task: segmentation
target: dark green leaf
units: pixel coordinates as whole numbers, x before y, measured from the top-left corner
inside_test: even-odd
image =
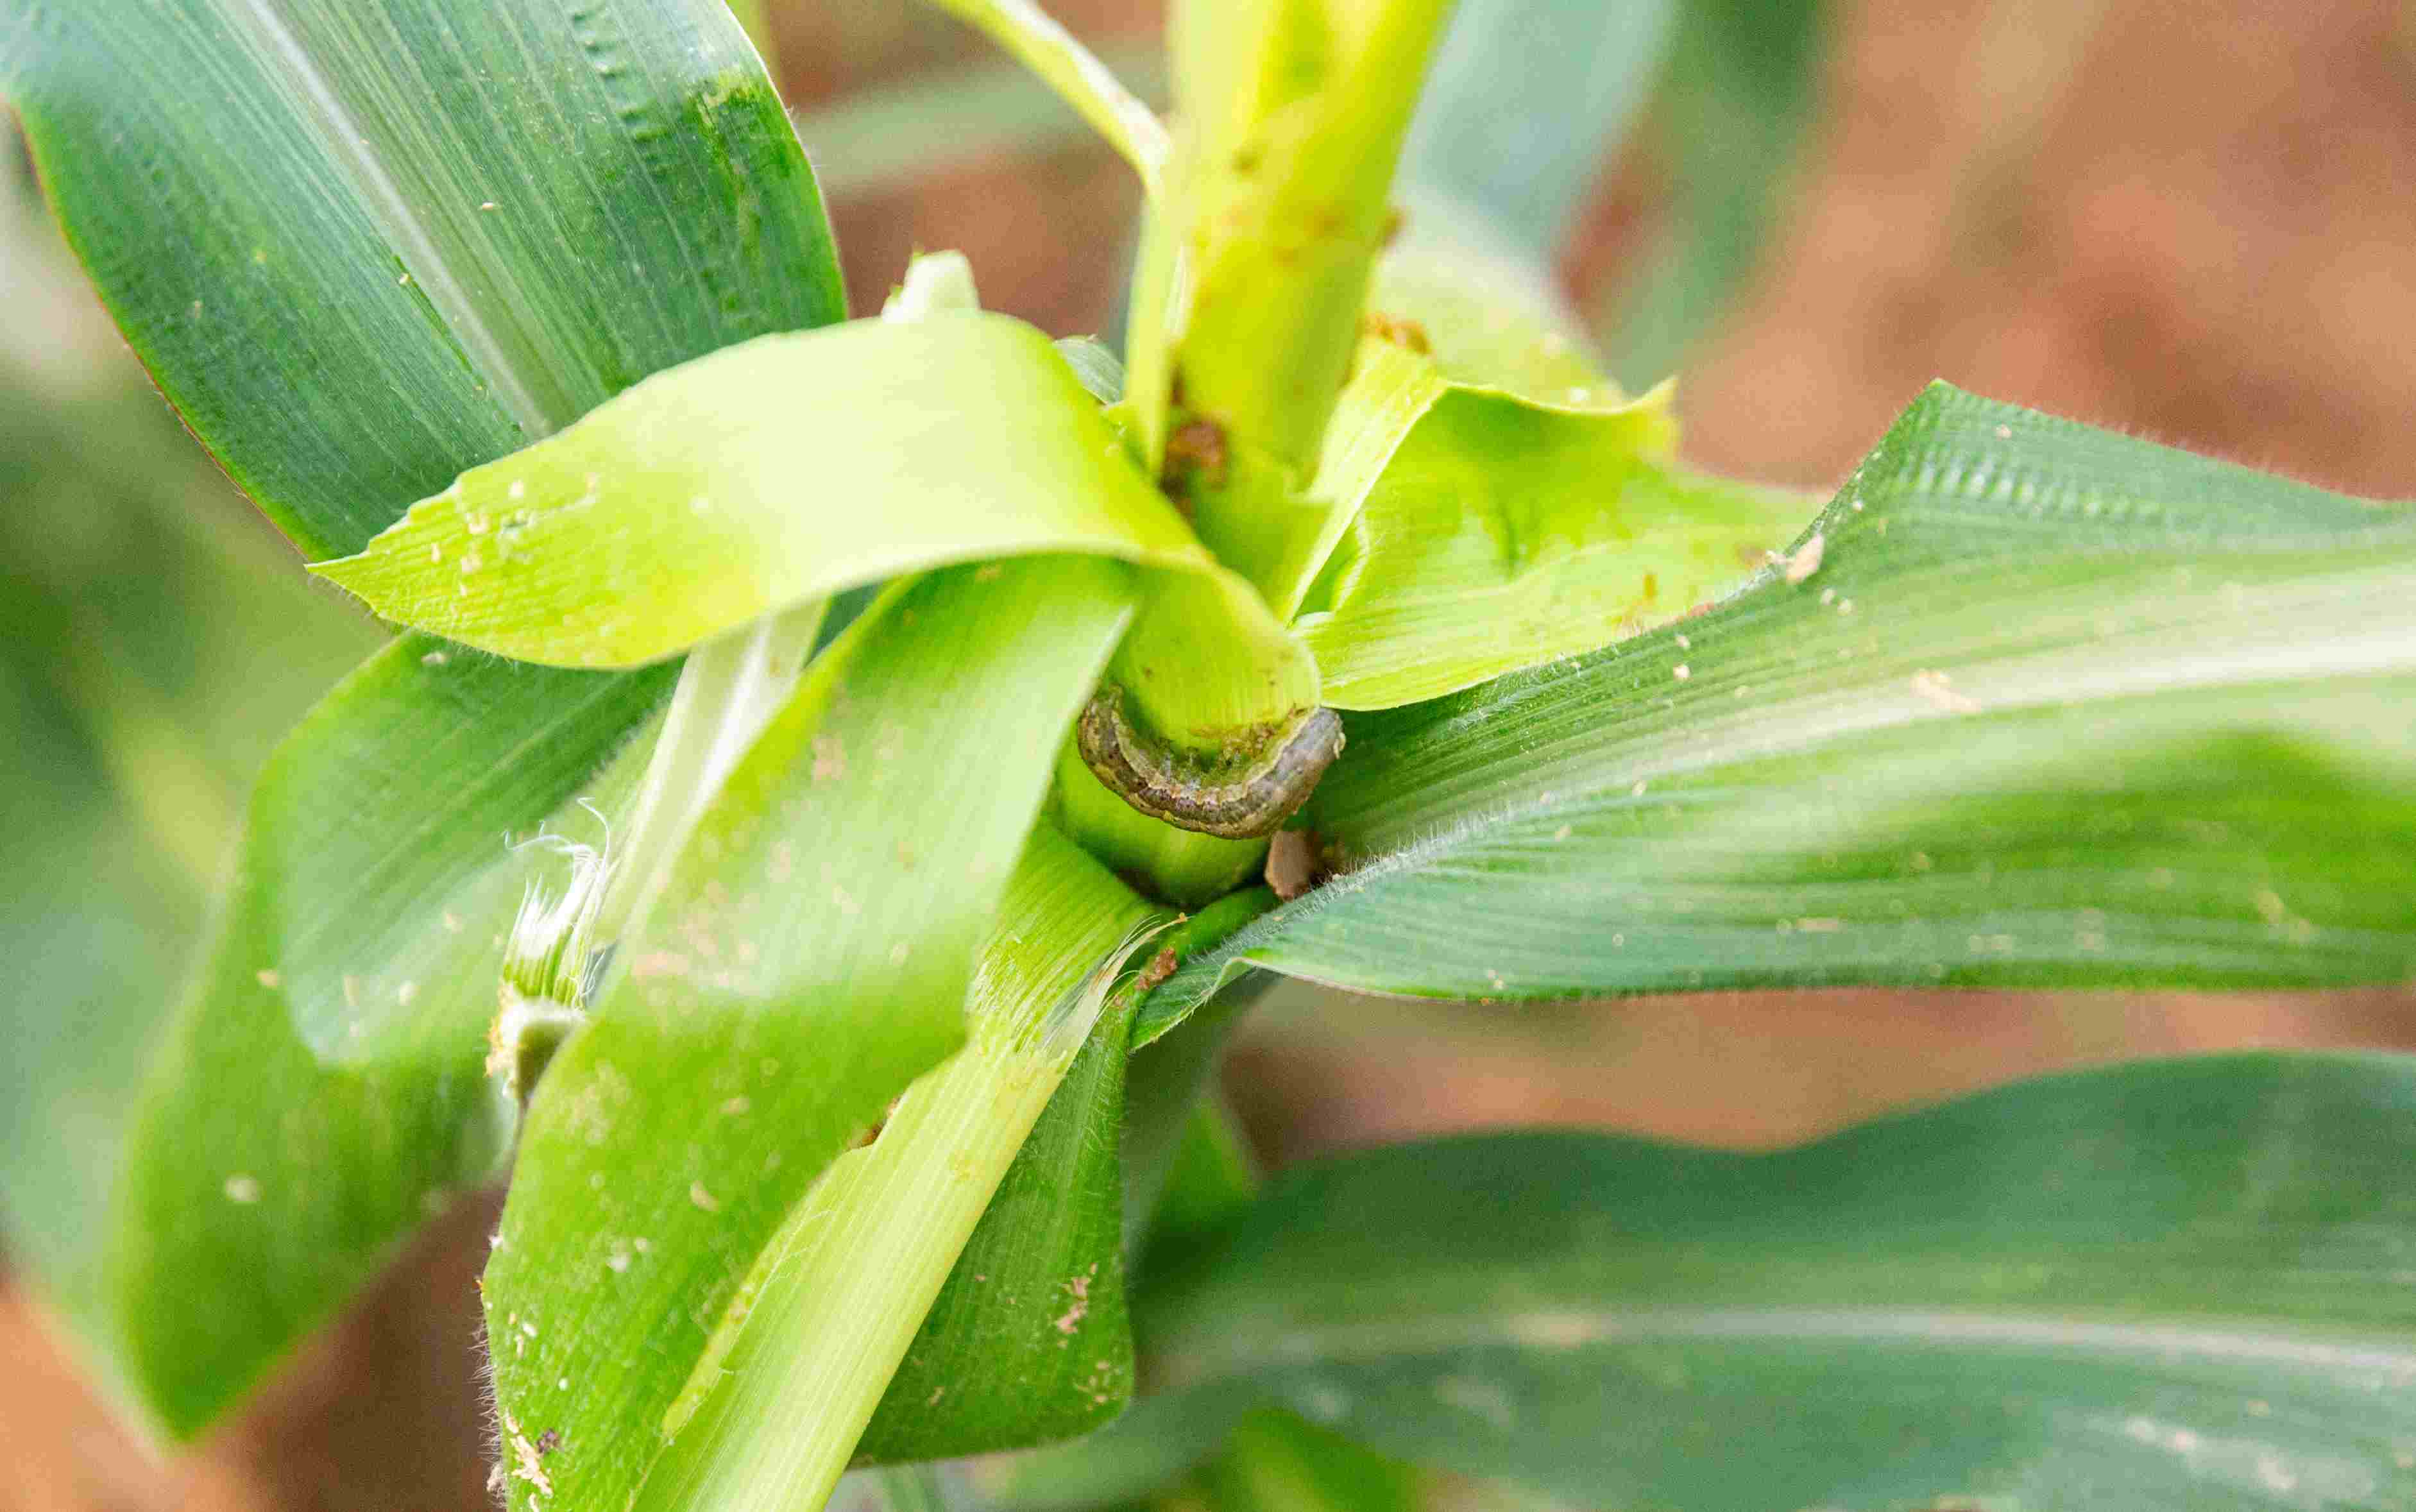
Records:
[[[1344,876],[1253,925],[1158,990],[1135,1031],[1142,1042],[1243,963],[1368,990],[1488,998],[1869,981],[1965,984],[2333,984],[2405,980],[2416,960],[2416,516],[1995,403],[1939,386],[1908,411],[1783,565],[1710,612],[1597,653],[1351,724],[1349,749],[1318,792],[1314,822]]]
[[[625,1504],[667,1443],[674,1403],[709,1392],[718,1368],[705,1357],[741,1283],[819,1172],[878,1120],[895,1096],[959,1045],[974,958],[1046,786],[1057,745],[1129,616],[1134,592],[1126,568],[1094,557],[1047,557],[936,573],[898,589],[824,652],[704,815],[620,982],[548,1070],[530,1112],[485,1296],[514,1504]],[[551,1430],[562,1446],[539,1461],[531,1444]]]
[[[633,784],[638,762],[613,762],[669,690],[669,672],[627,676],[557,673],[443,652],[432,640],[407,637],[375,658],[316,708],[273,757],[256,790],[229,902],[203,969],[151,1066],[128,1140],[108,1278],[115,1343],[143,1401],[171,1433],[197,1430],[373,1271],[395,1243],[461,1190],[488,1178],[508,1135],[510,1111],[482,1068],[506,930],[525,888],[561,862],[549,848],[512,845],[549,823],[566,830],[590,824],[577,800]]]
[[[2120,1066],[2030,1081],[1770,1156],[1731,1155],[1574,1132],[1485,1135],[1397,1147],[1286,1174],[1202,1273],[1141,1303],[1146,1368],[1168,1391],[1224,1394],[1241,1383],[1370,1446],[1473,1474],[1515,1478],[1582,1504],[1703,1509],[1829,1506],[1853,1512],[1943,1507],[2383,1508],[2416,1499],[2416,1291],[2408,1284],[2416,1241],[2416,1057],[2241,1055]]]
[[[810,172],[755,55],[722,0],[511,0],[465,8],[437,0],[168,0],[136,7],[8,0],[0,8],[0,87],[19,108],[58,214],[128,340],[199,436],[308,554],[349,552],[473,462],[501,455],[567,422],[646,374],[761,333],[825,324],[844,312],[835,254]]]

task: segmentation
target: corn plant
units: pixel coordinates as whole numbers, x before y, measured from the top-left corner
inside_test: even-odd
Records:
[[[1750,987],[2342,987],[2416,974],[2416,514],[1933,386],[1825,503],[1685,468],[1669,386],[1623,390],[1552,293],[1542,257],[1661,53],[1754,7],[1371,0],[1177,0],[1161,119],[1027,0],[947,0],[1047,82],[1127,159],[1146,196],[1122,353],[985,311],[962,258],[917,259],[880,314],[850,321],[815,174],[739,21],[717,0],[0,0],[0,68],[55,212],[102,298],[185,423],[300,552],[399,632],[297,724],[260,775],[212,936],[106,1150],[77,1152],[108,1220],[42,1258],[97,1374],[139,1420],[183,1439],[224,1414],[430,1216],[509,1170],[483,1284],[500,1493],[516,1509],[814,1508],[843,1493],[912,1505],[1412,1507],[1464,1476],[1578,1505],[1705,1508],[2416,1506],[2416,1060],[2389,1054],[2226,1054],[2031,1081],[1764,1157],[1542,1131],[1418,1142],[1261,1178],[1207,1086],[1222,1040],[1265,975],[1487,1005]],[[1762,190],[1702,186],[1690,226],[1712,249],[1619,347],[1653,362],[1734,270]],[[43,1142],[10,1137],[11,1224],[44,1225]]]

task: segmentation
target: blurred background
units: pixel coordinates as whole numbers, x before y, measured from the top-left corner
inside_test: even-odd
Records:
[[[2416,496],[2416,6],[2398,0],[1689,0],[1669,61],[1631,135],[1585,169],[1584,207],[1554,251],[1560,280],[1624,378],[1676,370],[1693,461],[1766,481],[1831,488],[1930,377],[2360,493]],[[10,1163],[68,1193],[98,1190],[101,1131],[127,1096],[205,915],[249,776],[280,733],[381,632],[315,586],[159,404],[40,216],[21,154],[0,143],[0,624],[1,1133]],[[2057,1066],[2122,1056],[2248,1045],[2416,1045],[2416,989],[2314,996],[1835,992],[1729,995],[1508,1011],[1347,1000],[1283,987],[1253,1014],[1227,1065],[1226,1091],[1268,1162],[1449,1127],[1563,1122],[1753,1148],[1800,1140],[1881,1111]],[[474,1288],[493,1209],[470,1205],[431,1231],[355,1311],[195,1453],[162,1462],[123,1433],[73,1372],[20,1276],[57,1235],[10,1228],[0,1278],[0,1512],[195,1509],[445,1509],[486,1506]],[[1112,329],[1138,195],[1126,170],[966,28],[900,0],[765,0],[788,95],[829,192],[858,310],[873,310],[914,249],[969,252],[988,303],[1066,335]],[[1162,92],[1157,6],[1141,0],[1054,0],[1049,8],[1143,91]]]

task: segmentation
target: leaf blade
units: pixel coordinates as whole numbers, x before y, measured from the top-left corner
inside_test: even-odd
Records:
[[[1056,745],[1129,616],[1134,593],[1125,567],[1094,558],[1058,557],[945,570],[894,591],[819,658],[704,816],[622,979],[548,1070],[529,1114],[504,1227],[484,1287],[508,1455],[552,1428],[564,1447],[510,1487],[516,1505],[536,1493],[622,1502],[640,1485],[729,1301],[808,1182],[902,1090],[962,1042],[964,997],[979,943],[1046,786]]]
[[[1118,990],[1013,1159],[905,1352],[853,1453],[859,1462],[890,1463],[962,1458],[1076,1436],[1114,1418],[1129,1399],[1134,1368],[1120,1234],[1124,1068],[1134,994]],[[1062,906],[1031,917],[1069,915]]]
[[[1154,569],[1154,600],[1124,658],[1154,664],[1133,672],[1130,690],[1166,735],[1215,750],[1239,728],[1315,706],[1315,664],[1243,580],[1211,557],[1170,503],[1139,470],[1062,356],[1039,331],[1002,316],[948,310],[912,323],[872,322],[758,340],[652,377],[557,436],[464,475],[451,490],[422,501],[360,554],[315,568],[387,616],[507,656],[558,665],[633,665],[669,655],[784,607],[872,581],[959,562],[1051,552],[1096,552]],[[1204,623],[1232,654],[1204,658],[1191,650]]]
[[[505,924],[545,853],[509,848],[502,835],[560,821],[593,785],[633,781],[634,763],[614,761],[669,692],[668,677],[551,673],[493,661],[449,661],[427,641],[409,638],[380,653],[325,700],[279,748],[259,784],[227,914],[147,1075],[133,1120],[108,1263],[113,1330],[129,1372],[166,1429],[184,1436],[204,1425],[379,1265],[394,1243],[454,1194],[485,1179],[506,1141],[511,1117],[482,1070]],[[432,822],[424,797],[464,765],[490,779],[456,790]],[[366,937],[351,927],[371,909],[377,925]]]
[[[1676,434],[1666,388],[1626,402],[1600,380],[1537,398],[1478,385],[1445,383],[1422,355],[1395,352],[1363,365],[1363,381],[1374,388],[1389,367],[1417,370],[1407,402],[1347,391],[1319,489],[1346,519],[1293,625],[1319,661],[1330,706],[1367,711],[1432,699],[1517,669],[1591,650],[1705,606],[1763,564],[1815,511],[1809,499],[1691,476],[1671,464]]]
[[[1130,1346],[1120,1285],[1100,1270],[1099,1242],[1113,1255],[1113,1199],[1073,1217],[1090,1234],[1050,1234],[1054,1215],[1008,1217],[1019,1231],[1005,1247],[967,1247],[1044,1108],[1082,1050],[1099,1044],[1093,1066],[1113,1066],[1127,1021],[1121,1011],[1101,1021],[1116,974],[1155,911],[1046,825],[1034,830],[980,960],[966,1049],[907,1090],[870,1145],[840,1157],[802,1200],[763,1258],[734,1340],[682,1400],[662,1454],[632,1504],[634,1512],[698,1506],[771,1509],[821,1503],[846,1464],[882,1456],[854,1446],[884,1398],[944,1442],[968,1430],[1010,1437],[1065,1418],[1031,1397],[1043,1389],[1077,1397],[1076,1421],[1113,1413],[1130,1388]],[[895,1374],[914,1345],[940,1342],[917,1323],[937,1304],[939,1332],[988,1323],[976,1376]],[[966,1414],[943,1406],[947,1392],[983,1396],[990,1373],[1019,1377]],[[1004,1262],[968,1291],[946,1284],[959,1264]],[[890,1414],[889,1434],[910,1424]]]
[[[1543,8],[1504,0],[1475,0],[1458,7],[1436,59],[1403,150],[1403,181],[1469,209],[1540,268],[1551,265],[1569,218],[1599,171],[1604,156],[1627,133],[1685,6],[1663,0],[1606,9],[1580,0]]]
[[[2399,708],[2416,639],[2405,618],[2416,538],[2407,508],[2349,499],[1960,394],[1940,386],[1909,411],[1787,560],[1711,612],[1586,657],[1360,721],[1314,805],[1317,829],[1353,872],[1236,935],[1224,960],[1193,962],[1145,1008],[1137,1037],[1158,1032],[1237,964],[1260,964],[1372,990],[1495,997],[1843,981],[2338,983],[2399,979],[2416,941],[2398,879],[2416,867],[2401,842],[2416,750]],[[1420,946],[1411,919],[1449,900],[1456,940]],[[1969,829],[1996,824],[2003,868]],[[2301,781],[2340,800],[2290,803]],[[2229,831],[2187,823],[2206,806]]]
[[[145,8],[34,6],[8,7],[6,78],[65,226],[129,341],[198,435],[308,554],[355,551],[413,499],[442,486],[465,461],[504,454],[654,370],[765,331],[820,325],[844,312],[836,258],[810,173],[746,38],[719,0],[566,8],[551,0],[518,0],[468,14],[415,0],[351,8],[324,0],[192,0]]]
[[[1579,1500],[1699,1507],[1759,1504],[1895,1507],[1965,1499],[2151,1506],[2375,1504],[2410,1489],[2408,1428],[2383,1383],[2416,1378],[2416,1323],[2403,1289],[2380,1285],[2416,1220],[2403,1183],[2416,1063],[2405,1056],[2250,1054],[2128,1066],[2035,1080],[1769,1156],[1740,1156],[1576,1133],[1478,1136],[1367,1154],[1288,1176],[1202,1278],[1145,1303],[1145,1338],[1162,1380],[1209,1391],[1242,1380],[1357,1439],[1474,1474],[1505,1475]]]
[[[627,665],[654,659],[793,603],[903,572],[982,557],[1078,550],[1186,567],[1206,565],[1176,514],[1115,451],[1112,433],[1045,337],[1005,317],[949,311],[913,323],[869,322],[747,343],[653,379],[553,440],[463,475],[454,489],[421,502],[363,553],[316,569],[384,614],[506,656],[555,664]],[[816,477],[817,508],[795,507],[799,477]],[[687,564],[677,581],[665,582],[654,565],[669,555]]]

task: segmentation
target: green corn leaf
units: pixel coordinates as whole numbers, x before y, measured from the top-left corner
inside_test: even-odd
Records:
[[[1368,308],[1388,325],[1414,323],[1442,380],[1506,390],[1543,402],[1565,401],[1576,388],[1595,403],[1613,403],[1622,394],[1617,385],[1603,375],[1580,318],[1569,305],[1550,269],[1528,259],[1518,249],[1444,205],[1429,209],[1413,201],[1401,233],[1378,265]]]
[[[1120,1292],[1110,1294],[1085,1263],[1065,1271],[1028,1252],[976,1285],[1036,1289],[1038,1295],[1000,1296],[998,1308],[948,1292],[952,1267],[978,1258],[964,1247],[1080,1049],[1104,1033],[1118,1052],[1130,1006],[1104,1013],[1115,976],[1156,912],[1069,842],[1044,824],[1027,845],[974,975],[968,1048],[917,1083],[895,1105],[873,1144],[840,1157],[798,1206],[758,1264],[727,1350],[700,1373],[669,1421],[672,1438],[633,1505],[637,1512],[702,1507],[771,1509],[819,1505],[853,1451],[859,1462],[881,1455],[857,1438],[890,1385],[890,1441],[926,1436],[907,1419],[920,1410],[935,1441],[973,1428],[1013,1436],[1012,1413],[1036,1429],[1062,1410],[989,1392],[989,1373],[1022,1367],[1024,1389],[1064,1391],[1080,1398],[1084,1420],[1111,1415],[1130,1387],[1129,1335]],[[991,1343],[1042,1320],[1065,1349],[1018,1347],[983,1359],[972,1376],[892,1375],[911,1347],[947,1349],[944,1339],[915,1326],[936,1304],[941,1332],[1001,1323]],[[1102,1240],[1113,1251],[1112,1160],[1090,1205],[1091,1245],[1070,1247],[1020,1222],[1023,1238],[1067,1263]],[[981,1397],[968,1416],[944,1405],[952,1390]]]
[[[1243,963],[1373,990],[1490,998],[1822,983],[2318,985],[2403,980],[2416,964],[2416,733],[2406,713],[2416,680],[2416,516],[1938,387],[1909,410],[1785,561],[1712,612],[1606,650],[1352,724],[1350,749],[1319,790],[1314,824],[1345,876],[1257,922],[1157,990],[1135,1033],[1143,1043]]]
[[[726,1418],[710,1395],[746,1311],[741,1287],[820,1171],[880,1119],[893,1098],[959,1046],[975,957],[1046,787],[1057,745],[1129,617],[1135,597],[1128,568],[1095,557],[1062,556],[946,569],[895,589],[824,651],[702,817],[642,937],[627,946],[625,974],[546,1072],[525,1123],[509,1202],[484,1288],[512,1505],[627,1505],[677,1426]],[[875,1371],[859,1411],[868,1416],[888,1369]],[[893,1323],[902,1351],[920,1308]]]
[[[1608,386],[1566,388],[1546,399],[1444,380],[1435,362],[1388,341],[1369,340],[1336,423],[1314,492],[1346,521],[1302,600],[1295,627],[1319,660],[1330,706],[1367,710],[1434,698],[1522,667],[1589,650],[1702,606],[1768,560],[1815,512],[1807,499],[1687,475],[1673,465],[1675,430],[1666,389],[1625,402]]]
[[[515,0],[464,8],[433,0],[170,0],[135,7],[8,0],[0,7],[0,88],[16,105],[68,233],[134,348],[196,433],[309,555],[351,552],[470,462],[502,455],[558,428],[648,373],[759,334],[827,323],[844,311],[835,252],[810,171],[752,50],[722,0]]]
[[[634,782],[639,761],[619,757],[670,690],[669,671],[628,677],[553,672],[456,655],[415,636],[382,651],[315,709],[272,757],[254,794],[230,900],[202,968],[149,1069],[128,1138],[107,1273],[113,1343],[140,1400],[172,1434],[199,1429],[371,1274],[400,1237],[491,1172],[509,1131],[509,1109],[482,1068],[506,931],[526,888],[564,864],[552,847],[511,843],[539,831],[594,834],[578,800],[591,794],[608,804]]]
[[[1509,1477],[1582,1504],[1703,1509],[1816,1506],[1871,1512],[1927,1507],[2339,1508],[2401,1505],[2416,1496],[2416,1303],[2406,1266],[2416,1239],[2416,1057],[2250,1054],[2133,1065],[2031,1081],[1772,1155],[1735,1155],[1577,1132],[1484,1135],[1396,1147],[1286,1173],[1203,1270],[1140,1301],[1147,1371],[1173,1399],[1247,1387],[1369,1446],[1475,1474]]]
[[[1219,1398],[1195,1390],[1138,1398],[1112,1424],[1078,1441],[970,1461],[965,1474],[978,1505],[1019,1512],[1089,1512],[1141,1505],[1216,1456],[1237,1424],[1257,1405],[1257,1392],[1248,1383],[1237,1383]]]
[[[1141,1113],[1127,1101],[1126,1037],[1145,976],[1135,973],[1115,984],[1094,1030],[1008,1170],[904,1356],[855,1452],[858,1463],[952,1458],[1044,1443],[1095,1429],[1124,1410],[1131,1382],[1131,1345],[1125,1298],[1127,1140]],[[1092,915],[1128,922],[1139,917],[1098,865],[1045,824],[1028,846],[977,981],[999,981],[1019,931],[1037,940],[1035,920],[1052,920],[1050,938],[1085,939],[1069,922]],[[1264,895],[1231,898],[1152,932],[1134,954],[1161,974],[1216,943],[1265,906]],[[1079,948],[1061,958],[1067,972],[1081,962]]]
[[[1382,1456],[1283,1411],[1260,1411],[1243,1420],[1218,1455],[1197,1469],[1170,1500],[1172,1505],[1195,1512],[1419,1512],[1424,1504],[1418,1474],[1412,1467]]]
[[[747,337],[842,314],[835,250],[804,159],[752,55],[718,0],[508,1],[470,10],[415,0],[349,4],[187,0],[134,8],[0,3],[0,89],[18,109],[59,218],[128,340],[194,431],[306,553],[355,551],[416,498],[476,461],[512,450],[654,370]],[[475,1029],[491,1012],[496,919],[454,910],[486,961],[475,969],[415,930],[433,916],[408,908],[370,920],[378,941],[355,972],[335,971],[322,929],[289,987],[263,987],[264,963],[216,958],[170,1028],[125,1173],[107,1315],[164,1426],[188,1432],[336,1303],[449,1184],[479,1175],[495,1134]],[[652,706],[660,681],[530,675],[456,662],[446,694],[411,686],[408,669],[364,675],[279,759],[289,782],[254,813],[276,824],[328,807],[294,774],[344,759],[398,778],[371,805],[389,819],[415,802],[430,830],[390,850],[435,907],[458,885],[487,900],[517,890],[499,867],[502,825],[531,826],[555,810],[536,794],[628,734],[594,722]],[[347,811],[316,832],[256,835],[219,949],[242,955],[310,925],[313,900],[259,857],[276,854],[347,900],[376,901],[400,870],[347,875],[339,860],[395,840]],[[465,760],[448,770],[324,723],[355,716]],[[174,792],[156,719],[109,748],[153,755],[138,792]],[[258,711],[258,701],[228,699],[215,719]],[[321,774],[348,795],[356,767]]]
[[[1678,18],[1695,0],[1460,0],[1404,145],[1400,176],[1405,186],[1457,206],[1512,246],[1533,267],[1550,267],[1568,220],[1643,104]]]
[[[1556,265],[1564,229],[1634,120],[1668,49],[1683,0],[1633,0],[1608,8],[1588,0],[1461,0],[1439,53],[1402,153],[1402,222],[1378,265],[1370,309],[1415,321],[1428,339],[1442,376],[1456,383],[1501,386],[1544,401],[1563,400],[1573,386],[1613,401],[1618,390],[1598,372],[1582,320],[1561,286]]]
[[[361,554],[316,567],[385,617],[516,658],[558,665],[627,666],[652,661],[792,605],[861,583],[962,560],[1078,551],[1198,571],[1212,566],[1173,509],[1126,461],[1111,429],[1044,335],[1004,316],[948,311],[912,322],[872,321],[750,341],[651,378],[550,440],[464,474],[452,488],[419,503]]]
[[[1043,335],[1004,316],[946,312],[911,323],[873,322],[759,340],[655,376],[553,438],[462,476],[453,488],[416,506],[362,554],[318,568],[385,616],[511,657],[561,665],[633,665],[672,654],[788,606],[869,581],[954,562],[1039,552],[1095,552],[1161,569],[1153,596],[1184,611],[1154,616],[1123,653],[1124,680],[1161,734],[1213,748],[1230,732],[1316,704],[1316,668],[1243,581],[1216,564],[1127,454],[1097,406]]]
[[[102,1265],[130,1097],[167,1019],[241,816],[244,790],[283,730],[384,639],[370,625],[296,580],[280,542],[234,514],[232,494],[125,363],[102,363],[104,334],[88,323],[25,318],[0,345],[0,483],[11,522],[8,568],[0,588],[0,767],[11,775],[0,797],[0,952],[12,964],[0,1005],[0,1246],[87,1344],[98,1372],[113,1372]],[[17,312],[83,312],[83,280],[46,219],[8,173],[0,173],[0,251]]]
[[[899,1365],[854,1454],[863,1462],[892,1462],[960,1458],[1072,1437],[1100,1426],[1124,1410],[1132,1385],[1132,1342],[1123,1278],[1121,1137],[1127,1034],[1139,993],[1116,992],[1002,1180]],[[1075,911],[1046,899],[1010,907],[1009,917],[1060,919]],[[1095,863],[1077,867],[1069,858],[1063,869],[1108,897]]]
[[[1612,350],[1614,372],[1635,385],[1653,384],[1674,370],[1753,271],[1778,213],[1785,178],[1812,113],[1814,91],[1831,7],[1822,0],[1684,0],[1652,113],[1652,140],[1662,145],[1671,193],[1639,267],[1616,281],[1598,300],[1597,322]]]

